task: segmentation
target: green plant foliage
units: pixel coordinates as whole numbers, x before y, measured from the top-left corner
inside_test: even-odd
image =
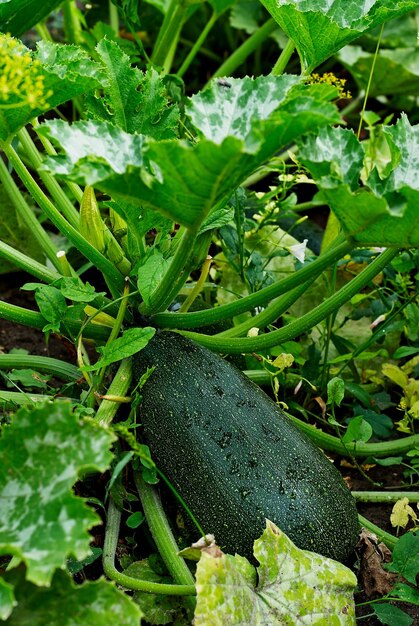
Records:
[[[186,626],[189,622],[183,614],[184,610],[184,604],[181,597],[171,596],[140,592],[135,592],[133,599],[139,606],[144,615],[144,617],[150,624],[161,625],[171,624],[174,622],[180,626]],[[158,583],[171,583],[170,577],[157,572],[151,567],[148,559],[132,563],[123,573],[141,580],[145,580]]]
[[[403,611],[397,607],[391,605],[387,603],[376,603],[372,605],[375,614],[381,623],[388,626],[411,626],[413,623],[413,618],[408,615]]]
[[[311,135],[301,141],[300,160],[312,173],[321,190],[346,232],[361,245],[409,247],[419,245],[419,224],[417,218],[417,203],[419,199],[419,190],[417,176],[419,153],[418,147],[419,125],[411,126],[406,116],[403,113],[396,125],[383,127],[383,132],[389,146],[390,158],[384,171],[372,170],[367,180],[368,187],[361,186],[360,179],[362,175],[361,146],[357,148],[357,140],[351,132],[338,128],[321,130],[317,136]],[[349,165],[351,185],[344,167],[345,163]],[[356,185],[356,175],[358,169],[358,185]],[[349,164],[352,158],[353,167]]]
[[[294,42],[299,53],[304,70],[309,73],[316,67],[331,56],[345,45],[358,38],[363,33],[389,20],[403,15],[419,6],[418,0],[376,0],[366,3],[362,0],[326,2],[320,3],[316,0],[261,0],[265,6],[284,31]]]
[[[145,347],[155,333],[155,328],[149,327],[142,328],[131,328],[127,330],[119,337],[108,343],[103,347],[96,348],[101,355],[99,360],[94,365],[83,368],[86,371],[93,371],[106,366],[135,354]]]
[[[0,454],[3,460],[0,472],[0,496],[2,503],[0,510],[0,553],[13,556],[26,564],[28,580],[38,585],[49,585],[56,568],[64,568],[66,556],[72,555],[79,560],[90,553],[88,529],[100,522],[99,517],[70,491],[82,471],[106,471],[112,458],[109,447],[114,438],[112,434],[91,422],[80,422],[74,414],[70,403],[59,401],[34,408],[22,408],[15,415],[10,426],[5,427],[0,442]]]
[[[400,573],[407,581],[414,585],[416,584],[416,578],[419,572],[419,562],[418,558],[419,552],[419,532],[407,532],[399,539],[393,552],[393,559],[391,563],[386,566],[389,571]]]
[[[90,114],[94,119],[111,122],[126,132],[143,134],[158,140],[174,138],[177,134],[179,112],[177,106],[169,106],[164,85],[157,71],[152,68],[145,73],[131,66],[130,59],[115,42],[105,38],[100,41],[96,48],[98,54],[107,78],[103,86],[103,93],[96,97],[90,94],[87,98],[87,107]]]
[[[17,606],[6,622],[7,626],[44,626],[48,625],[73,626],[85,626],[90,623],[99,626],[137,626],[142,616],[140,609],[131,600],[127,595],[117,589],[115,585],[102,579],[91,582],[86,582],[82,585],[75,585],[67,573],[58,571],[51,582],[51,586],[47,589],[41,589],[23,579],[22,571],[16,571],[6,576],[15,584]]]
[[[49,42],[39,42],[36,52],[32,53],[20,43],[11,50],[4,49],[4,36],[0,35],[0,42],[3,46],[0,50],[0,66],[3,72],[12,72],[20,71],[25,82],[19,90],[10,90],[7,94],[6,106],[1,106],[2,95],[0,93],[0,139],[6,140],[23,126],[35,117],[56,106],[88,91],[100,87],[103,76],[100,66],[91,59],[86,52],[77,46],[67,45],[61,45]]]
[[[203,551],[197,567],[197,607],[195,615],[195,626],[222,626],[226,623],[279,626],[285,624],[323,624],[351,626],[355,624],[354,607],[352,595],[357,580],[351,571],[341,564],[311,552],[300,550],[271,522],[267,521],[266,528],[261,538],[255,542],[254,553],[259,563],[257,570],[243,557]]]
[[[13,36],[20,36],[39,22],[46,18],[51,12],[59,6],[62,0],[44,0],[40,2],[37,0],[3,0],[0,4],[0,32],[9,33]]]
[[[340,51],[339,58],[344,66],[348,68],[360,89],[365,90],[371,78],[369,86],[369,96],[374,96],[399,94],[408,95],[416,95],[419,89],[419,47],[404,48],[393,50],[381,50],[379,55],[375,59],[375,55],[357,46],[349,46]],[[374,71],[371,70],[374,62]]]
[[[46,164],[51,172],[76,180],[81,183],[95,185],[107,193],[135,205],[145,205],[192,229],[196,229],[212,209],[219,209],[248,175],[277,151],[302,134],[338,120],[336,108],[325,100],[325,91],[302,85],[279,107],[284,90],[279,91],[278,108],[265,120],[252,119],[246,109],[246,100],[240,103],[242,115],[247,121],[244,126],[241,122],[237,137],[235,129],[218,144],[206,139],[193,146],[180,141],[157,142],[130,135],[108,124],[97,122],[78,122],[70,127],[59,120],[42,124],[42,132],[57,142],[67,154],[47,159]],[[217,97],[216,128],[219,128],[220,112],[224,114],[222,94]],[[257,81],[255,89],[264,91],[264,81]],[[266,77],[265,83],[278,84],[274,77]],[[291,81],[286,76],[282,80],[289,89]],[[239,80],[232,88],[241,89]],[[238,120],[238,111],[234,111],[234,118]],[[227,102],[226,111],[231,108]],[[145,161],[151,165],[145,168]]]

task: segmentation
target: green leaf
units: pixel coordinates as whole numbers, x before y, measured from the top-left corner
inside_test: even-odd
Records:
[[[103,76],[100,66],[91,59],[85,51],[74,45],[62,45],[49,42],[39,42],[36,52],[31,52],[20,43],[17,49],[12,51],[8,50],[5,43],[7,39],[2,39],[0,34],[0,67],[6,77],[13,67],[19,68],[22,57],[31,57],[33,61],[24,67],[21,89],[17,92],[12,90],[5,103],[6,107],[0,105],[0,139],[6,140],[22,127],[34,118],[52,108],[88,91],[100,87]]]
[[[128,133],[137,133],[152,137],[158,140],[173,138],[177,135],[177,129],[179,114],[177,107],[169,105],[164,84],[157,71],[151,67],[145,74],[136,68],[132,67],[129,57],[123,52],[116,42],[105,38],[97,45],[96,49],[107,77],[103,91],[98,98],[92,95],[87,98],[87,109],[96,119],[113,123]]]
[[[408,602],[419,606],[419,592],[418,587],[414,588],[404,583],[399,582],[393,587],[391,591],[391,595],[400,598],[401,601]]]
[[[416,172],[419,166],[419,125],[411,126],[406,116],[403,114],[395,126],[383,127],[383,134],[388,142],[391,158],[384,172],[379,172],[377,168],[372,171],[367,181],[369,187],[359,185],[362,171],[359,149],[355,153],[352,138],[350,150],[349,144],[345,143],[345,131],[336,128],[319,131],[317,140],[312,137],[302,141],[299,156],[302,162],[312,173],[322,192],[323,196],[334,212],[346,233],[362,246],[387,246],[406,247],[419,246],[419,222],[417,218],[417,208],[419,201],[419,184]],[[356,185],[356,172],[352,171],[350,181],[339,173],[341,169],[340,161],[349,163],[351,156],[358,171],[358,185]]]
[[[388,603],[374,603],[372,606],[375,614],[381,623],[388,626],[411,626],[413,623],[413,618],[397,607],[392,605]]]
[[[228,78],[228,89],[222,82],[215,80],[210,87],[191,97],[186,104],[186,113],[194,125],[207,140],[220,144],[229,136],[233,136],[242,140],[248,150],[252,151],[254,146],[260,144],[259,131],[264,126],[259,123],[267,120],[285,99],[291,88],[301,81],[300,77],[292,75],[283,76],[261,76],[254,79],[247,77],[240,79]]]
[[[50,324],[44,327],[44,331],[50,330],[54,332],[59,332],[60,327],[60,323],[64,318],[67,311],[67,305],[64,297],[58,289],[49,285],[39,285],[35,292],[35,298],[40,311],[44,318],[50,322]]]
[[[347,46],[340,52],[339,59],[345,67],[349,69],[360,90],[366,90],[369,83],[369,95],[373,97],[398,94],[409,95],[416,95],[419,89],[419,48],[415,47],[392,50],[380,49],[379,56],[365,51],[359,46]],[[374,67],[372,72],[373,63]]]
[[[17,603],[15,599],[13,586],[11,585],[1,578],[0,579],[0,619],[5,620],[9,617]]]
[[[56,568],[64,568],[66,559],[70,554],[79,560],[90,554],[88,529],[100,522],[99,517],[79,498],[70,491],[80,472],[90,470],[102,472],[108,468],[112,457],[108,449],[115,436],[92,422],[80,422],[74,414],[70,402],[55,402],[31,409],[21,408],[13,418],[11,425],[5,427],[0,442],[0,456],[2,460],[0,471],[0,553],[14,556],[27,565],[27,579],[38,585],[49,585]]]
[[[146,620],[151,624],[162,625],[178,623],[175,619],[181,612],[183,604],[181,597],[169,596],[158,594],[139,592],[134,592],[134,600],[139,606]],[[124,570],[124,574],[142,580],[158,583],[172,583],[171,577],[161,575],[153,570],[150,565],[148,559],[134,562],[128,568]],[[183,620],[179,622],[179,626],[184,623]]]
[[[318,135],[311,134],[303,138],[299,142],[300,151],[299,156],[300,161],[307,167],[321,188],[336,187],[339,183],[348,184],[352,191],[359,187],[359,179],[364,160],[364,150],[353,131],[339,127],[337,128],[323,128]]]
[[[10,33],[13,36],[19,36],[21,35],[43,20],[55,9],[61,4],[62,0],[44,0],[40,3],[39,0],[1,0],[0,5],[0,32]]]
[[[363,33],[385,22],[405,14],[419,6],[418,0],[371,0],[367,3],[363,0],[336,0],[332,2],[326,0],[320,3],[316,0],[261,0],[265,6],[283,30],[294,42],[299,53],[303,68],[307,72],[312,72],[314,68],[334,54],[345,45],[358,38]]]
[[[373,428],[361,415],[352,419],[349,424],[344,436],[343,435],[342,441],[346,443],[359,442],[357,441],[365,442],[369,441],[373,433]]]
[[[49,378],[48,376],[44,376],[37,372],[33,370],[29,369],[21,369],[19,370],[12,370],[7,376],[8,380],[13,382],[18,383],[24,387],[32,388],[45,389],[47,388],[47,382]]]
[[[158,286],[170,263],[163,256],[158,250],[154,250],[153,252],[138,269],[137,285],[141,295],[146,305],[149,303],[150,296]]]
[[[340,563],[313,553],[299,549],[272,522],[268,522],[262,537],[255,542],[254,554],[260,565],[257,570],[244,557],[204,552],[197,566],[197,605],[194,622],[195,626],[223,626],[227,624],[248,624],[254,626],[281,626],[285,624],[331,624],[353,626],[355,622],[353,591],[356,585],[356,578],[352,572]]]
[[[65,277],[61,279],[59,284],[62,295],[66,298],[75,302],[83,302],[85,303],[93,301],[99,295],[104,295],[104,292],[96,293],[95,288],[87,282],[85,283],[81,282],[79,278],[73,278]]]
[[[86,371],[92,371],[96,370],[133,355],[145,347],[155,333],[155,328],[148,327],[142,328],[131,328],[125,331],[121,336],[102,347],[96,348],[101,355],[99,360],[93,365],[82,368]]]
[[[341,403],[344,397],[345,389],[345,383],[341,378],[335,377],[328,382],[327,387],[327,404],[330,404],[340,406]]]
[[[304,133],[340,120],[333,104],[324,101],[325,92],[317,86],[297,85],[278,109],[266,121],[255,120],[255,128],[260,129],[260,135],[249,126],[249,135],[245,140],[229,135],[219,145],[205,139],[195,145],[182,141],[171,140],[159,142],[133,135],[128,135],[123,131],[103,122],[79,122],[70,126],[56,120],[43,124],[43,132],[58,142],[66,151],[66,155],[47,159],[48,168],[55,174],[71,178],[81,183],[93,185],[116,198],[137,206],[145,205],[192,229],[197,229],[211,211],[223,207],[237,187],[258,167],[279,150]],[[245,105],[243,101],[243,114],[245,117]]]
[[[397,542],[393,552],[393,561],[385,567],[389,570],[389,571],[399,573],[409,582],[414,585],[416,584],[416,578],[419,571],[419,561],[418,557],[419,553],[419,532],[408,532],[403,535]]]
[[[139,511],[133,513],[127,518],[126,523],[127,526],[132,529],[135,529],[139,527],[145,519],[145,517],[143,513]]]
[[[103,579],[78,585],[74,585],[67,573],[58,571],[54,576],[51,587],[47,589],[40,589],[25,581],[21,572],[13,572],[6,576],[16,584],[16,594],[18,605],[6,623],[9,626],[84,626],[91,624],[98,626],[138,626],[142,615],[141,611],[126,594],[116,588],[114,584]]]
[[[142,153],[144,138],[140,136],[128,134],[108,123],[91,121],[74,123],[70,126],[62,120],[55,120],[47,124],[45,123],[38,129],[39,133],[55,141],[66,148],[66,155],[47,158],[44,165],[56,174],[65,177],[73,173],[77,164],[77,175],[72,177],[84,184],[94,186],[99,181],[116,174],[122,175],[136,167],[143,166],[143,158]]]

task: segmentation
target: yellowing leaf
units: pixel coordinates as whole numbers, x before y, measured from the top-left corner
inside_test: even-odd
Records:
[[[405,388],[408,382],[408,376],[398,366],[388,363],[382,365],[382,371],[384,375],[398,385],[403,389]]]
[[[393,527],[401,528],[399,527],[405,528],[409,522],[409,517],[414,523],[417,519],[417,515],[413,509],[409,504],[409,501],[407,497],[404,497],[396,502],[393,507],[390,520]]]
[[[197,605],[194,622],[194,626],[224,626],[228,624],[259,626],[271,626],[325,624],[340,626],[355,626],[353,591],[356,585],[356,578],[350,570],[334,560],[297,548],[285,534],[267,519],[264,534],[254,543],[254,554],[260,565],[257,569],[243,557],[224,554],[218,557],[203,553],[197,567]]]
[[[279,372],[281,372],[286,368],[291,366],[294,362],[294,358],[291,354],[285,353],[281,353],[281,354],[277,356],[273,362],[273,365],[278,368]]]

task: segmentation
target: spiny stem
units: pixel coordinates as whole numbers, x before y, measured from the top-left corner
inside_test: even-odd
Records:
[[[144,481],[139,472],[135,472],[134,479],[148,525],[159,552],[169,572],[177,584],[188,585],[194,585],[194,579],[183,558],[178,555],[179,550],[163,508],[159,497],[155,488]],[[191,608],[194,609],[196,604],[193,598],[191,598]]]
[[[33,355],[9,354],[0,354],[0,370],[13,368],[18,369],[22,369],[29,368],[42,373],[51,374],[66,381],[75,381],[81,378],[81,373],[78,368],[73,365],[57,359],[49,357]]]
[[[107,576],[118,584],[128,589],[136,590],[151,593],[170,595],[187,596],[196,594],[196,590],[194,585],[174,585],[159,583],[136,579],[119,572],[115,566],[115,554],[118,542],[121,514],[116,507],[112,499],[110,499],[108,511],[104,545],[103,552],[103,565],[104,571]]]
[[[282,51],[277,61],[272,69],[271,74],[274,75],[282,75],[284,72],[293,53],[295,49],[295,45],[293,40],[289,39],[286,45]]]
[[[409,502],[419,502],[419,492],[412,492],[396,491],[392,492],[374,491],[351,491],[352,495],[358,502],[381,503],[394,503],[403,498],[408,498]]]
[[[153,321],[158,327],[179,329],[203,326],[227,319],[253,309],[259,306],[265,306],[269,301],[309,280],[311,276],[316,275],[347,254],[352,250],[353,246],[347,242],[339,243],[343,237],[336,241],[336,247],[305,266],[290,276],[279,281],[241,299],[209,310],[186,313],[158,313],[153,316]]]
[[[393,260],[399,251],[395,249],[388,249],[382,253],[359,274],[332,296],[300,318],[280,329],[256,337],[236,338],[227,339],[204,335],[196,332],[180,331],[183,335],[212,350],[229,354],[235,354],[255,352],[268,349],[286,341],[292,340],[304,332],[312,328],[347,302],[362,289]]]
[[[128,392],[132,379],[132,367],[131,358],[122,360],[110,386],[107,391],[107,395],[123,396]],[[99,424],[106,426],[110,425],[119,407],[118,403],[107,399],[103,399],[96,413],[95,419],[97,420]]]
[[[6,155],[12,164],[20,178],[36,202],[62,234],[66,236],[80,252],[86,256],[103,274],[108,283],[111,292],[114,297],[118,297],[119,293],[123,287],[123,277],[112,263],[92,246],[58,211],[33,178],[18,155],[10,144],[4,144],[3,148]],[[53,263],[57,263],[56,257]]]
[[[53,176],[49,172],[39,169],[43,162],[42,158],[30,136],[26,128],[22,128],[18,133],[18,137],[22,145],[34,168],[50,193],[56,203],[58,208],[73,227],[78,229],[79,223],[79,214],[61,187]]]
[[[200,33],[198,38],[177,72],[177,76],[182,78],[188,69],[197,54],[202,46],[209,33],[213,27],[217,20],[219,16],[216,12],[213,12],[211,17],[205,25],[203,29]]]
[[[372,532],[377,536],[378,540],[383,542],[389,549],[393,550],[397,543],[398,539],[389,533],[383,530],[379,527],[370,521],[366,518],[359,514],[358,513],[358,517],[360,524],[368,530]]]
[[[245,41],[242,45],[238,47],[218,69],[213,75],[212,79],[219,77],[232,76],[234,72],[273,32],[278,29],[278,25],[273,18],[270,18],[249,37]]]
[[[27,203],[13,179],[3,159],[0,159],[0,180],[4,187],[4,189],[12,202],[19,216],[29,229],[34,239],[46,256],[57,269],[59,269],[59,265],[56,257],[57,249],[44,229],[36,218],[34,213]]]
[[[0,240],[0,257],[4,258],[14,264],[14,265],[36,277],[42,281],[48,283],[52,282],[60,278],[61,274],[58,273],[12,247]]]

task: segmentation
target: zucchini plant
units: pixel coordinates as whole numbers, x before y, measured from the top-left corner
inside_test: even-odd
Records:
[[[344,308],[372,290],[401,257],[419,246],[417,202],[418,127],[405,111],[380,126],[367,110],[368,86],[350,101],[343,79],[329,72],[351,42],[385,37],[384,25],[408,18],[419,6],[415,0],[354,2],[319,8],[315,1],[281,0],[246,3],[229,0],[145,2],[140,5],[126,0],[80,6],[74,1],[37,3],[32,0],[10,0],[0,4],[0,171],[1,193],[0,255],[5,271],[24,270],[23,290],[33,295],[37,310],[0,300],[0,319],[66,338],[75,348],[72,363],[30,354],[0,354],[0,366],[14,390],[2,389],[3,425],[0,483],[0,553],[4,556],[0,590],[0,618],[10,624],[73,623],[100,623],[137,624],[141,617],[153,624],[274,624],[307,622],[320,614],[319,623],[354,624],[354,574],[349,570],[361,522],[394,548],[396,539],[356,514],[355,502],[337,470],[319,449],[356,459],[403,457],[419,447],[414,427],[405,436],[369,443],[358,420],[345,438],[329,432],[337,420],[332,416],[323,429],[294,415],[285,415],[278,396],[278,377],[290,362],[286,347],[314,329],[325,329],[330,338]],[[328,214],[324,237],[317,248],[313,229],[307,239],[297,235],[303,213],[321,205]],[[357,256],[364,258],[351,279],[338,279],[338,268]],[[340,404],[340,380],[329,388],[330,405]],[[132,554],[117,554],[121,525]],[[178,542],[175,518],[179,510],[186,529]],[[63,384],[59,388],[46,384],[43,375],[56,376]],[[270,398],[250,380],[273,386]],[[418,415],[412,391],[411,424]],[[196,541],[179,555],[179,542]],[[150,548],[133,546],[140,535]],[[282,217],[293,217],[286,233]],[[415,298],[409,293],[401,311]],[[310,300],[302,315],[296,308]]]

